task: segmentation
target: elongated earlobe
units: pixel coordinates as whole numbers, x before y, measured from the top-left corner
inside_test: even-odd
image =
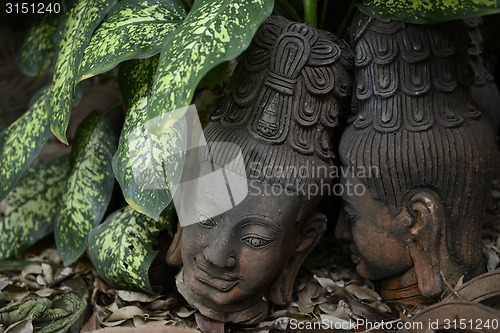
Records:
[[[182,231],[180,224],[178,224],[177,227],[177,231],[171,244],[167,252],[166,257],[166,261],[168,265],[178,267],[182,266],[181,248],[180,244]]]
[[[326,215],[319,213],[315,213],[306,221],[301,231],[302,237],[295,251],[290,257],[273,283],[266,295],[272,303],[282,306],[286,305],[290,300],[292,295],[294,282],[298,272],[303,262],[307,256],[317,244],[323,234],[326,230]]]
[[[407,207],[411,215],[412,221],[410,228],[410,237],[408,244],[417,275],[419,288],[423,296],[434,298],[443,292],[440,270],[440,257],[441,235],[442,224],[445,220],[444,207],[438,195],[432,191],[420,191],[410,198]]]

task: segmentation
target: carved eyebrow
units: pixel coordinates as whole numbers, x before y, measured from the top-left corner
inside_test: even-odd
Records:
[[[238,227],[242,228],[248,225],[253,224],[258,224],[271,229],[276,232],[282,232],[283,230],[282,226],[276,221],[273,219],[269,217],[262,215],[257,214],[253,214],[245,216],[245,221]]]

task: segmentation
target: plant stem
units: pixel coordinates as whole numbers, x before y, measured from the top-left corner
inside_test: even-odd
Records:
[[[123,101],[122,101],[118,103],[105,112],[102,116],[102,117],[106,117],[107,116],[112,112],[121,107],[124,103]]]
[[[320,25],[319,27],[320,29],[324,29],[324,24],[325,24],[327,8],[329,0],[324,0],[323,6],[322,9]]]
[[[302,21],[300,17],[296,11],[290,3],[286,0],[279,0],[279,1],[283,7],[287,10],[288,13],[294,21],[299,22],[301,22]]]
[[[304,11],[305,17],[305,22],[310,24],[315,27],[317,27],[317,0],[303,0]]]
[[[340,27],[336,34],[337,37],[342,38],[347,26],[351,20],[353,14],[357,6],[357,0],[352,0],[351,4],[345,16],[344,15],[344,19],[342,22]]]

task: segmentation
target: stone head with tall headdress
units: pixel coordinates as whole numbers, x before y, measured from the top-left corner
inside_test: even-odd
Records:
[[[182,232],[177,237],[183,268],[177,279],[178,289],[188,302],[199,309],[202,314],[215,320],[251,324],[262,320],[267,314],[269,302],[282,305],[290,301],[293,283],[301,263],[316,244],[326,228],[326,217],[316,211],[318,204],[327,193],[333,179],[333,158],[332,133],[350,90],[350,70],[352,58],[349,48],[330,33],[318,30],[307,24],[294,23],[280,17],[271,17],[261,26],[247,51],[242,55],[229,83],[225,100],[204,130],[206,145],[200,148],[198,155],[201,171],[206,175],[222,169],[223,175],[220,182],[213,182],[214,176],[204,177],[213,181],[198,183],[196,199],[188,202],[194,206],[199,222],[182,228]],[[237,175],[245,178],[245,183],[236,186],[230,182]],[[224,207],[224,198],[230,198],[231,208]]]
[[[432,25],[421,25],[371,18],[361,14],[354,19],[351,31],[355,62],[354,116],[343,134],[340,145],[340,155],[343,166],[354,170],[362,168],[378,171],[366,173],[367,177],[361,178],[350,172],[341,183],[363,184],[368,190],[362,195],[344,195],[348,223],[338,224],[337,231],[353,241],[352,252],[359,274],[367,278],[382,281],[382,295],[385,299],[411,304],[432,301],[444,291],[443,277],[452,285],[463,275],[467,279],[480,273],[482,268],[481,225],[495,158],[494,144],[491,129],[481,112],[471,99],[470,87],[473,81],[473,74],[467,58],[468,35],[461,21]]]

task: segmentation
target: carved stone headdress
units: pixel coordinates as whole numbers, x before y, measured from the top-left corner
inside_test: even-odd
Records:
[[[350,125],[343,134],[340,145],[340,156],[344,165],[349,166],[377,167],[380,171],[379,176],[366,179],[371,192],[385,202],[394,213],[400,209],[404,196],[414,189],[423,188],[433,189],[441,198],[446,207],[448,247],[453,258],[468,267],[480,263],[480,228],[471,228],[470,225],[480,225],[489,187],[494,159],[492,134],[480,110],[471,99],[470,87],[473,82],[473,72],[469,64],[467,52],[469,44],[467,32],[461,21],[432,25],[417,25],[388,20],[374,19],[359,13],[353,22],[351,36],[354,50],[356,83],[353,107],[356,115],[350,119]]]
[[[325,170],[333,166],[332,130],[337,124],[343,98],[350,94],[350,77],[348,72],[352,64],[352,55],[347,45],[328,32],[318,30],[307,24],[293,23],[281,17],[270,17],[259,29],[249,48],[241,57],[228,86],[228,93],[222,105],[212,117],[204,132],[208,142],[222,141],[236,143],[241,149],[245,160],[246,174],[250,179],[297,192],[302,186],[314,183],[321,185],[331,182],[332,178]],[[227,165],[233,155],[228,151],[212,152],[213,162],[219,165]],[[207,159],[208,155],[202,150],[201,159]]]

